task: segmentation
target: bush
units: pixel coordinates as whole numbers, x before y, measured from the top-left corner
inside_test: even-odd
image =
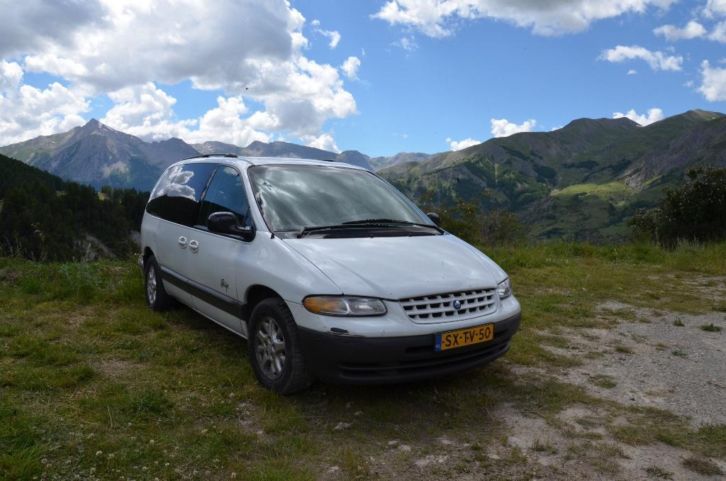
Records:
[[[668,247],[672,247],[683,241],[696,242],[708,242],[726,239],[726,169],[699,169],[688,172],[688,181],[680,188],[667,191],[665,199],[654,209],[640,211],[629,221],[637,239],[649,239]]]
[[[489,246],[519,244],[526,239],[526,233],[524,227],[514,213],[502,210],[495,210],[483,213],[478,206],[472,203],[461,202],[453,208],[443,210],[440,214],[442,227],[448,231],[470,243]]]

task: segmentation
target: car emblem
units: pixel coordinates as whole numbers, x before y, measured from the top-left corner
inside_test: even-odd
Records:
[[[455,310],[460,310],[462,306],[462,302],[458,299],[453,301],[453,306]]]

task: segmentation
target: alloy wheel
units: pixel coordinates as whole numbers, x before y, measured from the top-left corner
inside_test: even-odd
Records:
[[[155,269],[153,265],[151,265],[148,270],[147,277],[147,297],[149,304],[153,306],[156,300],[157,294],[157,283]]]
[[[276,320],[271,317],[265,317],[260,323],[259,327],[256,334],[256,358],[261,369],[268,378],[273,380],[280,377],[285,367],[286,357],[286,348],[285,339],[282,331]]]

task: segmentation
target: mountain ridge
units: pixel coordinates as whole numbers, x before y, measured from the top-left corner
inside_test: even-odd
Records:
[[[726,115],[716,112],[691,110],[645,126],[626,118],[576,119],[555,131],[518,133],[505,138],[494,138],[462,150],[434,154],[402,153],[388,157],[370,157],[358,151],[331,152],[281,141],[252,143],[246,147],[212,141],[191,145],[177,138],[156,142],[147,142],[104,125],[96,120],[63,133],[42,137],[0,148],[0,152],[69,180],[84,182],[98,187],[105,185],[150,189],[163,168],[173,161],[201,154],[229,153],[251,156],[278,156],[342,161],[374,169],[409,196],[429,208],[448,209],[462,202],[472,203],[485,211],[504,210],[513,212],[529,226],[535,238],[567,237],[576,240],[597,240],[624,236],[626,220],[639,208],[653,206],[666,189],[677,185],[689,169],[700,167],[726,167]]]
[[[244,148],[216,141],[210,141],[198,144],[189,144],[177,137],[159,141],[147,142],[135,136],[114,129],[93,118],[83,125],[62,133],[39,137],[0,148],[0,153],[56,175],[66,180],[90,184],[97,188],[106,185],[117,187],[131,187],[143,190],[150,190],[161,172],[170,164],[181,159],[199,155],[229,153],[245,156],[307,158],[345,162],[372,170],[368,161],[369,157],[357,151],[346,151],[338,153],[281,141],[268,143],[256,141]]]
[[[676,186],[688,169],[698,167],[726,167],[726,116],[720,113],[696,110],[677,115],[643,127],[628,119],[578,119],[555,131],[522,133],[503,138],[496,138],[460,151],[436,154],[419,163],[394,165],[378,172],[419,203],[450,207],[462,202],[472,202],[484,211],[505,210],[514,212],[530,227],[537,238],[570,237],[574,240],[602,240],[626,235],[625,221],[639,208],[653,206],[667,188]]]

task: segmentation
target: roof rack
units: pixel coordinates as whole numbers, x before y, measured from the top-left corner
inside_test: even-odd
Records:
[[[217,154],[201,154],[189,157],[186,158],[181,160],[188,160],[198,158],[222,157],[233,158],[238,158],[238,154],[230,153],[221,153]]]

